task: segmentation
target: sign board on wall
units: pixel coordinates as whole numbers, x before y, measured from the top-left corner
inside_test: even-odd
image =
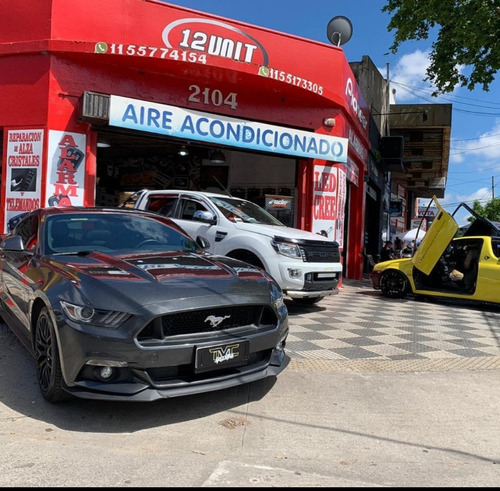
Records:
[[[4,232],[6,232],[8,221],[18,215],[40,207],[41,181],[43,147],[44,129],[17,129],[7,131],[6,170],[6,175],[4,221]]]
[[[346,194],[346,174],[343,168],[339,166],[334,166],[314,165],[314,172],[313,195],[313,225],[312,232],[318,233],[338,242],[341,250],[343,249],[344,235],[344,217]]]
[[[111,95],[110,101],[109,125],[113,126],[191,140],[213,143],[247,149],[308,158],[314,158],[342,163],[347,162],[348,139],[257,122],[235,118],[168,105]]]
[[[86,135],[61,131],[49,131],[49,141],[47,175],[46,194],[48,206],[76,206],[84,204],[85,153],[86,147]]]
[[[427,223],[426,220],[422,220],[421,218],[412,218],[410,222],[410,229],[418,229],[420,226],[420,228],[422,231],[426,231],[427,227]]]

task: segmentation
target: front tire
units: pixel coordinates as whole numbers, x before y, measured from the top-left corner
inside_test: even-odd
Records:
[[[404,274],[397,270],[392,269],[388,269],[382,273],[380,281],[380,286],[382,294],[386,297],[391,298],[404,298],[407,294],[409,290],[409,283],[408,279]]]
[[[35,357],[37,369],[37,376],[40,389],[43,396],[47,401],[54,403],[66,400],[71,396],[62,388],[63,382],[60,361],[55,332],[48,310],[45,306],[41,311],[37,320],[35,335]]]

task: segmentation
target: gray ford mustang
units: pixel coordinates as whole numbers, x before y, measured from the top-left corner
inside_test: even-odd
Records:
[[[34,356],[39,386],[44,398],[53,403],[75,396],[90,399],[129,401],[148,401],[227,388],[279,374],[290,361],[284,350],[288,333],[288,314],[279,285],[261,269],[230,258],[210,255],[202,249],[208,245],[201,238],[194,241],[169,219],[153,213],[122,209],[69,207],[39,209],[25,215],[0,244],[0,316]]]

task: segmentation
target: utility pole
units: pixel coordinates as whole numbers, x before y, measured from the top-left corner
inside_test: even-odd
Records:
[[[495,195],[494,190],[495,186],[494,181],[494,176],[492,176],[492,202],[495,198]]]

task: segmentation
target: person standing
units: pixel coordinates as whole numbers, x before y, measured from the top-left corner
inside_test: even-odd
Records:
[[[403,246],[403,242],[400,238],[396,236],[394,242],[394,251],[393,256],[394,258],[398,257],[402,257],[401,254]]]
[[[393,259],[393,254],[394,252],[391,241],[386,241],[381,251],[380,258],[381,256],[381,261],[386,261],[392,259]]]

